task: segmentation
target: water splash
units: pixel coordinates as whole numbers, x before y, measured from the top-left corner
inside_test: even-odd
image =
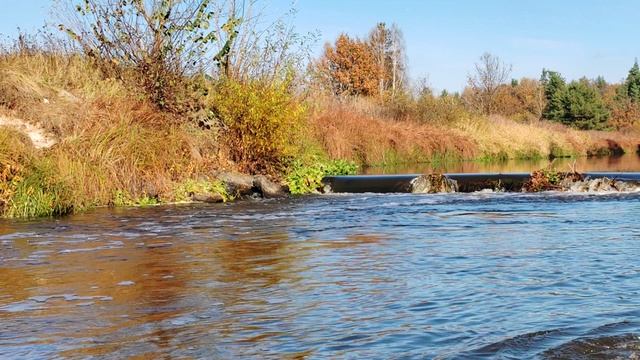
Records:
[[[431,194],[436,193],[452,193],[458,191],[458,185],[457,181],[451,179],[441,174],[430,174],[426,175],[422,175],[416,178],[411,181],[411,193],[427,193]]]
[[[640,184],[633,182],[618,181],[618,180],[602,177],[604,178],[587,179],[580,181],[571,182],[563,185],[565,191],[575,192],[598,193],[621,192],[640,192]]]

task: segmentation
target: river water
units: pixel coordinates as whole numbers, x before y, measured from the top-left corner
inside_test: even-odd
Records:
[[[571,358],[626,359],[640,356],[640,193],[615,194],[541,193],[479,193],[463,194],[392,194],[323,195],[283,200],[254,200],[228,204],[167,206],[117,210],[101,209],[61,219],[0,222],[0,359],[47,358],[104,358],[303,359],[342,358],[366,359]]]

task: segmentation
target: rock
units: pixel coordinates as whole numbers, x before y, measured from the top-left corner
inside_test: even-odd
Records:
[[[219,194],[203,193],[197,193],[199,194],[194,194],[192,195],[192,199],[193,201],[209,203],[219,203],[224,202],[224,200],[223,196]]]
[[[426,175],[422,175],[416,178],[411,181],[411,193],[447,193],[456,192],[458,189],[458,185],[456,181],[448,178],[441,174],[430,174]]]
[[[254,176],[236,173],[226,172],[220,172],[213,174],[213,176],[224,183],[228,194],[235,196],[249,196],[258,195],[266,198],[283,197],[288,193],[288,188],[272,181],[264,175],[258,175]]]
[[[256,190],[261,193],[263,197],[268,198],[281,197],[285,196],[286,192],[283,186],[269,180],[266,176],[262,175],[258,175],[253,178],[253,185]]]
[[[227,172],[218,172],[213,176],[224,183],[228,194],[236,196],[245,196],[253,194],[254,184],[254,177],[249,175]]]

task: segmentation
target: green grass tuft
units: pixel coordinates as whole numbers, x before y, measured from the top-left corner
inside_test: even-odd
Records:
[[[42,159],[35,162],[27,171],[27,175],[20,181],[16,184],[14,193],[9,202],[6,212],[6,217],[17,218],[26,218],[59,216],[69,214],[73,212],[75,208],[74,194],[69,185],[62,179],[58,176],[54,165],[46,159]]]
[[[188,179],[177,185],[174,191],[174,197],[176,202],[190,202],[193,194],[218,194],[222,196],[225,202],[233,200],[233,196],[229,195],[223,182],[216,180],[198,180]]]
[[[353,175],[357,173],[358,166],[353,162],[342,160],[336,160],[332,161],[320,161],[307,165],[297,162],[293,164],[286,178],[286,182],[292,195],[298,195],[312,193],[319,191],[323,187],[322,180],[325,176],[340,175]]]

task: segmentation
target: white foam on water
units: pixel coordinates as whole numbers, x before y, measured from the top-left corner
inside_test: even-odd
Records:
[[[58,254],[66,254],[82,252],[89,252],[102,250],[117,249],[124,247],[124,243],[121,241],[111,241],[106,245],[100,246],[92,248],[84,248],[70,249],[66,249],[58,251]]]
[[[566,190],[570,192],[603,194],[620,193],[629,193],[640,192],[640,184],[632,182],[618,181],[617,180],[604,177],[605,178],[587,179],[583,181],[578,181],[573,184]]]

